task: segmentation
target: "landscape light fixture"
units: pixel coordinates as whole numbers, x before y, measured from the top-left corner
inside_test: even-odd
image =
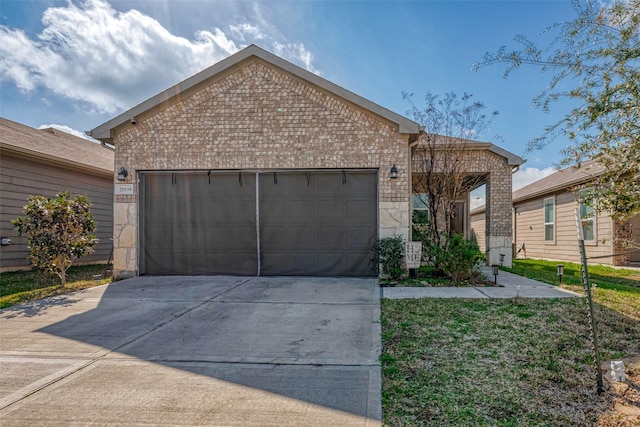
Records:
[[[559,283],[562,283],[562,278],[564,274],[564,265],[560,265],[562,264],[558,265],[557,266],[557,274],[559,281]]]
[[[120,181],[125,181],[128,175],[128,171],[123,167],[122,166],[118,173],[118,180]]]
[[[499,254],[500,267],[501,266],[503,266],[503,263],[505,259],[505,254]]]
[[[393,179],[397,179],[398,177],[398,170],[395,164],[394,163],[390,170],[390,178]]]
[[[492,268],[492,272],[494,276],[494,282],[497,286],[497,276],[499,273],[499,266],[496,264],[494,264],[490,267]]]

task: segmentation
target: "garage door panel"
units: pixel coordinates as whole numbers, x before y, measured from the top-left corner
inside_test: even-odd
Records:
[[[344,227],[320,227],[318,230],[318,234],[317,245],[319,250],[325,250],[338,247],[341,248],[345,248],[348,243],[348,237],[345,231]]]
[[[309,172],[279,172],[276,184],[271,174],[260,174],[259,182],[261,275],[294,275],[298,274],[336,276],[370,276],[375,274],[368,264],[360,261],[369,254],[377,234],[377,176],[376,172],[344,171],[313,171]],[[358,252],[356,268],[349,264],[349,253]],[[359,229],[355,236],[350,235],[351,226]]]
[[[286,195],[296,197],[303,197],[308,196],[313,193],[313,189],[311,181],[311,172],[308,174],[304,172],[285,172],[278,175],[278,176],[283,178],[284,186],[287,188]]]
[[[317,218],[320,224],[344,224],[347,216],[347,208],[344,201],[332,199],[330,200],[318,200],[317,205]]]
[[[140,264],[141,274],[205,274],[367,276],[375,274],[367,263],[377,234],[377,173],[373,171],[327,171],[288,172],[258,173],[259,185],[256,189],[256,173],[217,173],[196,172],[183,174],[157,173],[141,174],[141,245]],[[259,208],[256,212],[256,196]]]
[[[316,242],[318,237],[317,234],[318,230],[314,227],[302,227],[298,226],[289,228],[288,233],[288,242],[289,246],[293,249],[307,249],[314,246],[312,246]]]
[[[372,248],[375,243],[375,238],[371,236],[370,230],[366,228],[349,228],[348,235],[349,247],[354,250],[364,248]],[[371,252],[370,251],[364,251],[367,253]]]
[[[348,211],[347,218],[351,220],[368,220],[371,216],[371,209],[375,207],[372,202],[368,200],[349,200],[346,207]]]
[[[343,253],[318,253],[318,275],[328,276],[333,275],[335,271],[344,271],[350,269],[351,266],[348,265],[347,260]]]
[[[341,172],[331,172],[329,173],[317,174],[313,177],[316,188],[317,197],[333,198],[335,195],[346,191],[346,187],[343,187],[347,171],[344,176]]]
[[[266,227],[262,228],[261,237],[261,251],[264,252],[295,250],[314,248],[317,241],[317,236],[318,230],[314,227],[304,227],[298,226],[296,227]]]
[[[141,239],[140,274],[226,274],[255,275],[257,271],[257,248],[255,208],[255,177],[241,180],[238,173],[194,173],[184,174],[162,173],[141,174]]]
[[[304,224],[314,220],[316,211],[316,205],[315,201],[311,200],[290,200],[287,204],[286,200],[287,206],[289,223],[298,224]]]

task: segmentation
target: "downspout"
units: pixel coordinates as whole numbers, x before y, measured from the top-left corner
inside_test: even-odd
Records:
[[[409,136],[408,153],[408,178],[409,210],[409,231],[408,235],[411,242],[412,240],[412,231],[413,229],[412,224],[413,202],[413,188],[412,181],[413,177],[412,170],[412,164],[413,166],[412,157],[413,149],[418,145],[420,141],[420,137],[424,132],[424,127],[420,126],[418,134],[413,134]],[[413,135],[416,139],[411,140]]]
[[[512,256],[512,263],[516,256],[516,252],[515,247],[516,249],[518,243],[517,238],[517,209],[513,202],[513,196],[511,201],[512,209],[512,253],[511,258]],[[516,165],[512,167],[512,175],[516,173],[520,170],[520,165]],[[513,187],[512,189],[512,197],[513,195]]]

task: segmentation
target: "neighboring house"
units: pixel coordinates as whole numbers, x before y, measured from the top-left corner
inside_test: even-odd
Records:
[[[411,150],[421,142],[421,126],[257,47],[252,45],[86,133],[117,148],[115,165],[122,178],[115,181],[114,230],[114,275],[119,278],[137,275],[178,274],[299,275],[371,276],[371,248],[377,238],[396,234],[408,239],[411,227]],[[511,245],[511,170],[523,161],[490,143],[471,144],[468,171],[486,177],[493,209],[487,220],[496,254],[504,244]]]
[[[613,220],[606,212],[598,213],[589,205],[579,203],[574,188],[584,188],[579,191],[589,191],[589,184],[604,171],[603,166],[594,160],[582,164],[579,168],[571,167],[554,173],[518,190],[513,193],[514,237],[514,249],[518,257],[543,258],[576,262],[580,260],[576,220],[576,208],[578,210],[584,234],[587,255],[591,262],[621,266],[640,265],[640,251],[631,249],[622,245],[625,240],[640,244],[640,213],[626,221]],[[482,211],[484,207],[472,211],[472,228],[479,230],[483,229]],[[480,240],[481,234],[476,232]]]
[[[20,236],[10,224],[11,220],[23,215],[23,210],[29,196],[34,195],[52,196],[62,191],[67,191],[73,195],[83,194],[88,197],[92,205],[91,211],[97,224],[97,237],[99,241],[93,254],[82,258],[75,263],[99,263],[107,261],[112,248],[113,212],[113,169],[114,155],[113,151],[96,143],[51,128],[40,130],[0,118],[0,236],[10,238],[13,244],[0,247],[0,271],[9,271],[29,268],[27,240],[26,236]]]

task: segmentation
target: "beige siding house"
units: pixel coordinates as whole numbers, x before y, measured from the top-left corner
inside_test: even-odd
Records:
[[[121,180],[115,179],[114,224],[114,273],[116,277],[175,274],[299,275],[371,276],[371,248],[377,238],[395,235],[410,238],[412,202],[412,150],[421,143],[422,129],[418,124],[257,47],[252,45],[86,133],[116,147],[115,168],[122,173]],[[477,143],[469,160],[469,170],[492,181],[493,211],[487,216],[495,247],[511,242],[511,169],[522,160],[488,143]]]
[[[584,224],[584,233],[587,255],[591,262],[619,266],[627,266],[640,265],[640,251],[634,251],[623,245],[623,241],[630,240],[640,243],[640,213],[626,222],[611,219],[606,212],[597,213],[591,206],[580,204],[573,189],[581,186],[587,192],[589,183],[603,172],[603,166],[596,162],[590,161],[582,164],[580,168],[571,167],[552,174],[514,192],[513,201],[514,245],[516,256],[571,261],[580,261],[576,221],[576,209],[578,209],[581,223]],[[472,228],[482,228],[480,217],[482,208],[473,211]]]
[[[23,214],[22,209],[30,195],[54,196],[58,192],[67,191],[73,194],[85,194],[92,204],[92,213],[97,223],[97,236],[99,241],[93,254],[80,259],[78,263],[98,263],[107,261],[112,248],[113,210],[113,151],[98,144],[51,128],[39,130],[1,118],[0,119],[0,235],[11,239],[12,245],[0,246],[0,271],[9,271],[29,268],[27,241],[26,236],[19,236],[9,222]]]

